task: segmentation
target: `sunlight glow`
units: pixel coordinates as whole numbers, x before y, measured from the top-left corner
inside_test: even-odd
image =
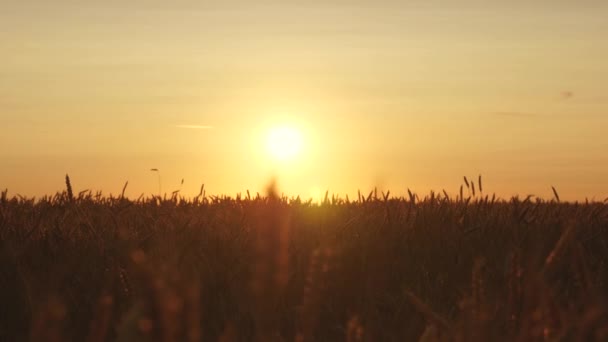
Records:
[[[309,192],[309,195],[313,202],[318,203],[322,202],[322,201],[324,197],[324,192],[320,189],[322,188],[318,187],[314,186],[316,187],[311,188]]]
[[[272,158],[278,161],[290,161],[296,158],[301,153],[303,145],[303,138],[301,132],[297,129],[287,126],[283,126],[279,127],[275,127],[270,130],[267,137],[267,148],[268,152]]]

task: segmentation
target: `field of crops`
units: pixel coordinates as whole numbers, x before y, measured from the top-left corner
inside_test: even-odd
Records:
[[[244,195],[236,198],[200,196],[192,199],[151,197],[132,200],[87,192],[73,194],[71,188],[55,196],[35,200],[3,194],[0,203],[0,341],[308,341],[527,341],[608,340],[608,209],[605,203],[560,203],[559,197],[545,201],[530,197],[500,200],[473,190],[473,184],[451,198],[445,193],[401,198],[373,192],[351,200],[328,197],[320,204],[276,196],[272,190],[263,195]]]

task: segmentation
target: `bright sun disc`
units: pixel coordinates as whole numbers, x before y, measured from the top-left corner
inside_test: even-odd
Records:
[[[291,127],[276,127],[269,132],[267,140],[267,146],[269,154],[276,160],[283,161],[291,160],[297,156],[302,150],[303,140],[300,131]]]

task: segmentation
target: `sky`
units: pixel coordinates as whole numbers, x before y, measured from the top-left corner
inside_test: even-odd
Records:
[[[463,176],[483,175],[485,190],[505,197],[532,194],[548,198],[554,185],[565,200],[608,198],[608,19],[608,1],[315,1],[67,1],[3,1],[0,19],[0,187],[12,194],[39,196],[63,190],[65,173],[70,175],[75,191],[96,190],[117,194],[128,180],[127,196],[158,194],[160,175],[161,193],[179,190],[185,195],[196,195],[203,183],[209,195],[260,191],[275,177],[282,193],[309,197],[328,192],[350,196],[376,188],[399,195],[409,188],[420,193],[442,189],[456,195]],[[278,160],[268,151],[267,138],[278,127],[291,127],[301,136],[301,151],[288,160]]]

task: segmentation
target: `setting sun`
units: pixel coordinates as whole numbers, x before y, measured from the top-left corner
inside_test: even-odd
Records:
[[[303,147],[303,138],[301,132],[295,128],[287,126],[281,126],[270,129],[267,138],[267,151],[274,160],[281,161],[287,161],[292,160],[298,156],[301,152]]]

